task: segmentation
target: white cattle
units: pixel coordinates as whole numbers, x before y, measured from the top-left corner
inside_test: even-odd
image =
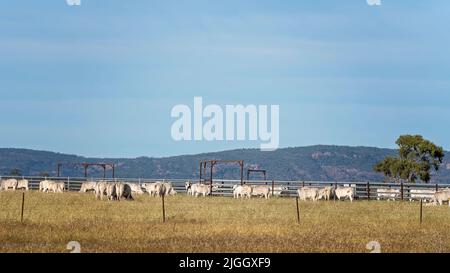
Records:
[[[131,186],[128,183],[118,182],[116,183],[115,184],[115,190],[116,200],[120,201],[123,197],[126,200],[133,200],[132,194],[132,190]]]
[[[116,199],[117,196],[116,191],[116,183],[107,183],[106,188],[106,193],[108,200],[112,201]]]
[[[64,193],[63,192],[65,188],[64,182],[58,182],[46,180],[44,181],[43,182],[43,189],[41,189],[45,192],[62,193]]]
[[[396,200],[400,195],[400,190],[398,189],[380,188],[378,189],[377,190],[377,200],[379,201],[383,199],[387,199],[389,201],[396,201]]]
[[[201,195],[203,195],[203,197],[205,197],[211,194],[211,187],[210,185],[202,184],[194,184],[191,189],[192,191],[193,196],[197,197]]]
[[[147,192],[148,193],[150,194],[148,195],[154,196],[158,196],[157,187],[157,183],[143,183],[142,185],[142,189],[143,187]]]
[[[273,189],[273,193],[272,191],[272,187],[270,187],[270,195],[276,196],[277,197],[281,196],[283,192],[288,190],[288,187],[282,186],[275,186]]]
[[[86,182],[82,183],[80,190],[81,193],[85,193],[89,191],[93,191],[95,192],[97,184],[97,182]]]
[[[131,189],[132,193],[138,194],[140,195],[144,194],[144,192],[139,184],[135,183],[126,183]]]
[[[193,195],[192,187],[192,183],[191,181],[187,181],[186,183],[185,181],[185,188],[188,196],[189,195]]]
[[[271,190],[269,186],[252,186],[252,191],[251,195],[254,196],[264,197],[265,199],[269,199],[270,194]]]
[[[162,185],[163,185],[161,194],[165,195],[163,196],[167,196],[171,195],[172,196],[177,194],[177,193],[173,187],[171,182],[163,182]]]
[[[343,198],[344,200],[348,198],[352,203],[355,195],[355,188],[351,187],[338,187],[335,191],[335,195],[338,200],[340,200]]]
[[[18,181],[15,179],[8,179],[6,180],[2,180],[1,183],[0,190],[7,190],[11,188],[15,191],[17,189],[18,185]]]
[[[102,200],[104,195],[106,195],[106,191],[108,184],[108,183],[104,181],[101,181],[97,183],[95,190],[96,199],[98,199]]]
[[[43,182],[42,180],[39,184],[39,191],[44,191],[45,193],[48,189],[48,183],[51,181],[45,180]]]
[[[327,201],[329,201],[331,198],[333,190],[333,187],[329,186],[324,188],[319,189],[318,198],[318,200],[322,200],[323,199]]]
[[[25,179],[22,179],[18,181],[17,185],[17,189],[23,189],[27,191],[29,190],[29,181]]]
[[[434,195],[436,192],[435,190],[417,189],[411,189],[410,192],[410,197],[409,201],[412,202],[415,200],[422,200],[425,202],[427,202],[433,200]]]
[[[310,200],[314,201],[314,202],[318,200],[319,196],[319,190],[320,189],[316,188],[303,187],[298,190],[298,195],[300,199],[300,200],[305,201]]]
[[[192,182],[188,181],[185,185],[188,195],[191,195],[197,197],[200,195],[202,195],[205,197],[211,194],[211,185],[196,183],[198,184],[192,184]],[[218,185],[213,185],[212,188],[213,191],[218,189],[219,188]]]
[[[245,185],[234,185],[233,188],[233,197],[236,198],[248,198],[250,199],[252,195],[253,189],[251,186]]]
[[[433,201],[435,205],[439,205],[441,206],[445,203],[443,202],[448,202],[448,203],[450,207],[450,191],[447,187],[447,189],[436,192],[433,197]]]

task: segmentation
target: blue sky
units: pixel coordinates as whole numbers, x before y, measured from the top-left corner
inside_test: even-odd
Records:
[[[421,134],[450,150],[450,32],[450,1],[383,0],[381,6],[368,6],[365,0],[293,1],[235,0],[219,1],[151,1],[83,0],[80,7],[68,6],[64,0],[42,1],[2,1],[0,16],[0,147],[20,147],[94,156],[164,156],[242,148],[259,147],[259,142],[176,142],[171,139],[170,129],[174,119],[170,117],[171,108],[178,103],[192,105],[194,96],[202,96],[206,104],[280,104],[280,147],[324,144],[393,147],[396,138],[402,133]]]

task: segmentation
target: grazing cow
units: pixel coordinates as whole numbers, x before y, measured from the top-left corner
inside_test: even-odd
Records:
[[[252,186],[252,191],[251,195],[254,196],[264,197],[265,199],[269,199],[269,197],[271,190],[269,186]]]
[[[202,184],[194,184],[196,185],[192,185],[191,191],[192,189],[192,194],[196,197],[200,196],[198,195],[203,195],[203,197],[205,197],[211,194],[211,187],[210,185]]]
[[[205,197],[211,194],[211,185],[196,183],[198,184],[192,184],[192,182],[188,181],[185,185],[188,195],[191,195],[197,197],[200,195],[202,195]],[[220,188],[219,187],[217,184],[216,185],[215,183],[212,187],[213,192],[214,191]]]
[[[148,193],[150,194],[148,195],[154,196],[158,196],[157,187],[157,183],[143,183],[142,185],[142,189],[143,187],[147,192]]]
[[[116,187],[116,183],[107,183],[106,188],[106,193],[108,200],[112,201],[116,199],[117,198]]]
[[[93,191],[95,192],[97,184],[96,182],[84,182],[86,183],[82,183],[80,190],[81,193],[85,193],[89,191]]]
[[[315,202],[318,200],[319,196],[319,190],[320,189],[316,188],[303,187],[298,190],[298,195],[300,199],[300,200],[305,201],[309,200],[309,199]]]
[[[141,195],[145,193],[144,192],[139,184],[135,183],[126,183],[131,189],[133,194],[134,193]]]
[[[443,202],[448,202],[448,203],[450,207],[450,191],[447,187],[447,189],[439,191],[434,194],[433,201],[435,205],[439,205],[441,206],[445,203]]]
[[[319,188],[318,199],[319,200],[325,199],[323,200],[329,201],[331,198],[333,190],[333,187],[330,186],[320,189]]]
[[[280,197],[281,196],[283,192],[288,190],[288,188],[284,186],[275,186],[273,189],[273,194],[272,191],[272,187],[270,187],[270,195],[272,195],[276,197]]]
[[[64,182],[57,182],[53,181],[45,180],[43,184],[43,190],[44,192],[63,193],[65,186]]]
[[[174,189],[171,182],[163,182],[162,185],[163,185],[162,190],[164,191],[160,193],[163,194],[165,196],[171,195],[172,196],[177,194],[177,193]]]
[[[48,183],[51,181],[45,180],[43,182],[42,180],[39,184],[39,191],[41,191],[46,192],[48,189]]]
[[[410,192],[410,197],[409,201],[412,202],[414,202],[414,200],[422,200],[425,202],[427,202],[433,200],[434,195],[436,192],[435,190],[417,189],[411,189]]]
[[[9,190],[7,189],[11,188],[15,191],[17,189],[18,185],[18,181],[15,179],[8,179],[6,180],[2,180],[1,182],[1,186],[0,190]]]
[[[17,184],[17,189],[23,189],[27,191],[29,190],[29,181],[24,179],[20,180],[19,180]]]
[[[186,183],[185,181],[185,188],[188,196],[189,195],[193,195],[192,187],[192,183],[191,181],[187,181]]]
[[[351,187],[339,187],[335,190],[335,194],[336,198],[340,201],[343,197],[344,200],[348,198],[352,203],[355,195],[355,188]]]
[[[250,199],[252,195],[253,189],[251,186],[245,185],[234,185],[233,188],[233,197],[236,198],[248,198]]]
[[[95,190],[96,199],[98,199],[103,200],[103,196],[107,194],[106,192],[107,188],[107,187],[109,183],[108,183],[104,181],[101,181],[97,183]]]
[[[134,200],[132,196],[132,190],[131,186],[128,183],[118,182],[114,184],[115,186],[115,190],[116,200],[120,201],[123,197],[126,200]]]
[[[389,201],[396,201],[396,200],[400,195],[400,190],[398,189],[379,188],[378,190],[377,188],[377,200],[379,201],[383,199],[387,199]]]

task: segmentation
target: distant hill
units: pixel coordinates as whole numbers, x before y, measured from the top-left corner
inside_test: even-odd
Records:
[[[39,175],[45,171],[52,176],[56,175],[57,162],[73,163],[78,162],[114,162],[117,166],[116,177],[132,178],[198,178],[199,160],[221,159],[228,160],[240,159],[245,160],[245,168],[254,167],[268,170],[269,179],[286,180],[354,181],[380,181],[384,178],[372,170],[373,165],[387,156],[396,154],[396,150],[366,147],[328,146],[315,146],[279,149],[273,152],[262,152],[256,149],[250,149],[234,150],[212,153],[161,158],[140,157],[131,159],[123,158],[87,158],[78,156],[51,152],[22,149],[0,149],[0,174],[5,175],[9,174],[13,168],[21,171],[22,175]],[[433,182],[446,183],[450,181],[450,154],[446,153],[445,161],[440,171],[433,178]],[[239,168],[230,166],[217,165],[216,177],[220,178],[235,179],[239,178]],[[83,170],[79,168],[63,167],[62,176],[83,176]],[[89,171],[89,177],[98,177],[102,175],[102,169],[91,167]],[[256,174],[251,177],[256,179],[260,178]]]

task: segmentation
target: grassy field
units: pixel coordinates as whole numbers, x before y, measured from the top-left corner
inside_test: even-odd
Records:
[[[295,199],[275,198],[268,201],[260,199],[242,200],[221,197],[211,198],[193,198],[182,195],[166,198],[167,222],[162,224],[161,199],[144,196],[138,196],[135,201],[112,202],[95,200],[93,194],[66,193],[62,194],[46,194],[34,192],[26,192],[24,223],[20,222],[22,192],[0,192],[0,252],[67,252],[66,247],[69,241],[79,241],[83,252],[258,252],[369,252],[365,246],[371,241],[377,241],[381,244],[382,252],[450,252],[450,207],[424,207],[424,224],[419,224],[419,203],[378,201],[300,203],[301,223],[297,223]]]

